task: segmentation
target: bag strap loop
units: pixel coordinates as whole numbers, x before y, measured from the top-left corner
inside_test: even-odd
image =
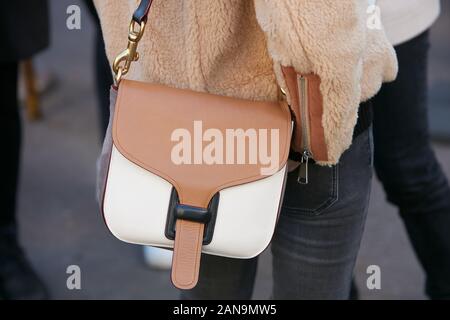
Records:
[[[139,60],[139,55],[137,51],[138,44],[144,33],[145,27],[150,9],[153,2],[153,0],[141,0],[139,7],[135,11],[130,22],[129,28],[128,39],[128,44],[127,48],[118,55],[115,59],[113,65],[113,70],[115,74],[114,78],[116,87],[119,85],[120,81],[124,75],[128,73],[132,62]]]

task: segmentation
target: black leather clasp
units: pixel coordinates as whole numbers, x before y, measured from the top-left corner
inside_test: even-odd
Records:
[[[216,193],[209,203],[208,208],[202,208],[181,204],[179,202],[177,191],[173,188],[172,188],[165,230],[165,235],[169,240],[174,240],[176,231],[175,227],[177,219],[181,219],[203,223],[205,224],[203,240],[203,245],[207,245],[212,241],[217,212],[219,201],[219,193]]]
[[[208,223],[210,220],[211,216],[211,212],[207,209],[200,208],[186,205],[178,204],[177,204],[175,208],[175,217],[178,219],[190,220],[191,221],[203,223]]]

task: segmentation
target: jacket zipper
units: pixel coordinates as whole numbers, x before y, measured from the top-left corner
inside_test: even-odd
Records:
[[[301,184],[308,184],[308,166],[309,160],[312,156],[310,142],[309,112],[308,82],[308,79],[302,75],[298,75],[297,80],[300,103],[301,124],[302,136],[302,146],[303,148],[302,157],[299,168],[299,172],[297,182]]]

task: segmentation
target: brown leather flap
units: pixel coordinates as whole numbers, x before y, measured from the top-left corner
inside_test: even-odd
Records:
[[[283,102],[258,102],[172,88],[165,86],[128,80],[121,80],[116,104],[113,127],[113,141],[117,149],[130,161],[170,182],[176,188],[181,203],[205,208],[215,193],[225,188],[257,180],[267,176],[261,172],[261,168],[267,168],[271,166],[261,161],[260,153],[270,157],[272,148],[271,141],[271,132],[278,128],[278,157],[271,157],[277,160],[273,174],[285,165],[289,152],[291,133],[291,119],[287,104]],[[234,139],[234,164],[226,164],[226,146],[231,145],[227,135],[227,129],[255,130],[258,144],[256,163],[250,161],[249,156],[248,139],[246,139],[245,158],[244,164],[237,163],[237,144]],[[182,142],[171,140],[172,134],[178,129],[185,129],[189,131],[191,144],[191,164],[176,164],[171,157],[173,148]],[[220,141],[213,139],[216,143],[216,150],[223,150],[223,157],[215,157],[223,159],[225,164],[207,164],[202,155],[204,150],[208,155],[207,147],[211,147],[211,141],[203,141],[202,136],[208,128],[219,130],[223,139],[223,148],[219,149]],[[194,121],[201,121],[200,135],[194,132]],[[195,164],[195,153],[201,157],[196,159],[202,164]],[[210,132],[215,138],[218,131]],[[260,139],[265,135],[268,139]]]

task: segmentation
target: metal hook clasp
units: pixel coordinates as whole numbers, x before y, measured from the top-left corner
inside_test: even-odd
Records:
[[[139,29],[135,30],[135,25],[138,23],[133,20],[131,20],[129,28],[128,40],[128,44],[127,48],[118,55],[115,59],[113,65],[113,69],[115,76],[116,85],[118,85],[123,75],[124,75],[128,72],[132,62],[139,60],[139,55],[137,51],[138,44],[144,32],[145,26],[145,21],[140,22]]]

